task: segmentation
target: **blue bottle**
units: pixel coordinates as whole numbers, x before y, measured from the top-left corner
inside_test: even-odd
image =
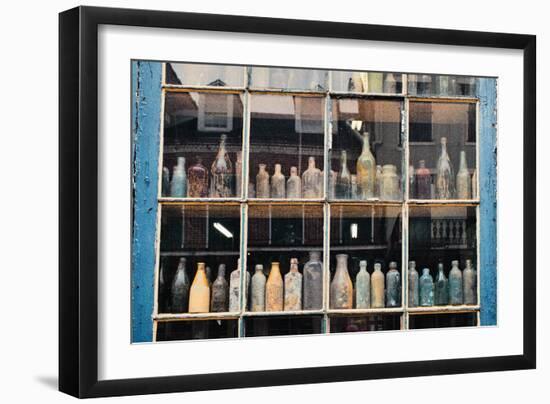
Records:
[[[397,262],[390,262],[388,271],[386,275],[386,307],[397,307],[401,306],[401,280],[399,271],[397,269]]]
[[[463,278],[461,270],[459,268],[459,263],[457,260],[453,260],[451,270],[449,274],[449,303],[452,305],[462,305],[464,301],[463,296]]]
[[[424,268],[422,276],[420,278],[420,288],[419,286],[420,292],[420,306],[426,307],[433,306],[434,302],[434,284],[432,276],[431,277],[429,268]]]
[[[442,263],[438,263],[438,273],[435,282],[434,301],[435,305],[441,306],[442,305],[449,305],[449,283],[447,278],[444,273],[444,268]]]
[[[185,167],[185,157],[178,157],[177,164],[174,168],[171,182],[170,187],[170,196],[177,198],[183,198],[187,196],[187,177]]]

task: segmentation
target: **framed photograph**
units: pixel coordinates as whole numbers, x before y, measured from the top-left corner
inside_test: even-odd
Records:
[[[60,13],[60,390],[78,398],[535,368],[536,361],[535,191],[535,36],[524,35],[156,11],[80,7]]]

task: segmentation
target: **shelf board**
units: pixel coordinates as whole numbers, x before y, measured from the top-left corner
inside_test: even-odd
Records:
[[[231,203],[237,206],[243,199],[235,197],[229,198],[190,198],[162,197],[158,198],[159,203],[168,205],[169,204],[177,205],[192,204],[224,204]]]
[[[156,321],[186,321],[197,320],[210,320],[233,319],[238,319],[240,315],[240,312],[210,312],[206,313],[160,313],[152,317]]]
[[[332,251],[351,251],[370,250],[378,250],[387,249],[389,245],[357,245],[355,246],[331,246],[330,249]]]
[[[247,247],[247,252],[301,252],[318,251],[322,251],[323,247],[322,244],[318,246],[278,246],[256,247]]]
[[[265,311],[259,312],[247,311],[243,313],[243,316],[248,317],[264,317],[287,316],[299,316],[316,315],[320,315],[324,314],[323,310],[302,310],[298,311]]]
[[[444,314],[448,313],[450,314],[455,313],[476,312],[480,310],[480,305],[448,305],[446,306],[440,306],[418,307],[411,307],[407,308],[408,313],[413,314]]]
[[[177,257],[198,256],[236,256],[240,255],[240,251],[222,251],[202,250],[197,251],[168,251],[160,252],[160,257]]]
[[[409,199],[408,204],[411,205],[418,205],[423,206],[421,205],[440,206],[444,205],[463,206],[475,206],[480,203],[479,199],[470,199],[466,200],[460,199],[450,199],[446,200],[438,199]]]
[[[357,309],[329,309],[327,312],[328,315],[347,315],[352,316],[356,315],[373,314],[380,314],[401,313],[404,311],[404,307],[388,307],[384,308],[379,308]]]

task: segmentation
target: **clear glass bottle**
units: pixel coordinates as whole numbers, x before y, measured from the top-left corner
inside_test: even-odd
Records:
[[[256,176],[256,198],[269,198],[270,196],[269,174],[266,170],[266,164],[259,164],[259,170]]]
[[[161,192],[163,197],[169,196],[170,192],[170,173],[168,168],[167,167],[163,167],[162,178],[162,188]]]
[[[177,166],[174,166],[170,188],[170,197],[181,198],[186,197],[187,193],[187,178],[185,168],[185,157],[177,157]]]
[[[357,181],[359,193],[359,198],[364,200],[372,198],[375,196],[376,174],[376,161],[370,149],[369,133],[365,132],[363,136],[363,146],[361,155],[358,157],[356,165],[357,175]]]
[[[448,280],[444,272],[444,267],[442,263],[438,263],[438,273],[435,281],[434,300],[434,304],[439,306],[444,305],[449,305],[449,289]]]
[[[453,183],[454,179],[453,170],[450,158],[447,152],[447,139],[443,136],[441,139],[441,153],[437,163],[436,172],[436,182],[435,180],[436,195],[438,199],[450,199],[453,197],[454,185]]]
[[[425,164],[425,160],[419,160],[419,167],[416,169],[415,176],[416,191],[412,198],[425,199],[432,199],[431,192],[431,175],[430,171]]]
[[[429,268],[424,268],[422,276],[420,278],[420,306],[425,307],[429,307],[434,305],[434,282],[430,272]]]
[[[283,279],[280,270],[279,262],[272,262],[270,272],[266,284],[266,288],[265,311],[283,311],[284,298],[283,285]]]
[[[477,297],[477,274],[475,270],[472,265],[472,261],[468,258],[466,261],[466,267],[463,272],[463,294],[464,304],[469,305],[476,305],[478,300]]]
[[[228,312],[228,283],[225,277],[226,275],[226,268],[225,264],[220,264],[218,268],[218,272],[216,278],[212,284],[211,289],[211,312]]]
[[[302,190],[303,198],[322,198],[322,175],[320,169],[316,168],[315,158],[311,156],[308,161],[308,169],[303,173],[302,178]]]
[[[390,262],[388,271],[386,275],[386,307],[401,307],[401,279],[399,271],[397,269],[397,262]]]
[[[356,309],[366,309],[370,308],[370,275],[367,271],[367,261],[363,260],[359,262],[360,266],[360,269],[356,276],[355,288],[356,294],[355,298],[356,304]]]
[[[202,198],[208,196],[208,172],[207,168],[203,165],[201,157],[196,157],[196,161],[194,165],[190,166],[188,170],[188,186],[187,193],[188,197],[195,198]]]
[[[197,270],[192,284],[190,289],[189,300],[189,313],[205,313],[209,312],[210,304],[210,288],[206,274],[204,261],[197,264]]]
[[[186,271],[186,258],[181,257],[175,274],[172,281],[171,288],[171,312],[176,313],[188,312],[189,296],[190,280]]]
[[[351,279],[349,275],[347,264],[348,256],[347,254],[338,254],[336,257],[336,268],[334,276],[330,286],[330,309],[351,309],[353,306],[353,287]]]
[[[381,200],[400,200],[399,178],[397,174],[397,169],[395,165],[387,164],[382,167],[381,182]]]
[[[237,262],[237,268],[231,272],[230,276],[229,291],[229,312],[236,312],[240,311],[240,279],[241,263],[239,258]],[[246,274],[244,296],[244,307],[246,307],[246,298],[250,281],[250,275],[247,270]]]
[[[381,270],[381,263],[374,263],[374,271],[371,276],[371,308],[385,308],[385,279],[384,275]]]
[[[287,198],[292,199],[297,199],[301,198],[301,180],[299,176],[298,177],[298,172],[297,167],[292,166],[290,170],[290,176],[287,181],[286,190]]]
[[[462,273],[459,268],[459,261],[453,260],[451,264],[452,265],[451,270],[449,274],[449,304],[454,305],[463,305],[463,278]]]
[[[284,278],[284,311],[297,311],[302,310],[302,289],[303,277],[298,268],[298,258],[291,258],[289,271]]]
[[[255,267],[255,272],[251,279],[251,299],[250,310],[254,312],[261,312],[265,311],[265,299],[266,277],[263,271],[263,265],[257,264]]]
[[[457,174],[456,181],[457,194],[457,198],[462,200],[471,199],[472,182],[468,168],[466,158],[466,152],[461,150],[460,155],[460,161],[459,170]]]
[[[323,294],[323,265],[321,261],[321,253],[318,251],[313,251],[309,253],[309,259],[304,266],[303,271],[303,310],[318,310],[322,308]]]
[[[347,166],[347,154],[346,150],[342,150],[341,154],[340,163],[340,170],[337,175],[336,186],[336,195],[337,199],[351,199],[351,175]]]
[[[416,269],[416,261],[410,261],[408,271],[408,307],[417,307],[419,304],[419,275]]]
[[[281,164],[275,164],[275,170],[273,175],[271,178],[271,198],[281,199],[286,197],[286,183],[285,178],[281,171]]]
[[[227,135],[222,134],[220,138],[220,143],[217,155],[211,167],[211,188],[210,197],[215,198],[226,198],[234,196],[233,191],[233,186],[234,174],[233,165],[226,150],[226,145]]]

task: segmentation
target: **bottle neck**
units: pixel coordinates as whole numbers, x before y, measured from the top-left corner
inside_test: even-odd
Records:
[[[370,137],[368,133],[365,133],[363,136],[363,147],[362,152],[363,154],[371,152],[370,151]]]

